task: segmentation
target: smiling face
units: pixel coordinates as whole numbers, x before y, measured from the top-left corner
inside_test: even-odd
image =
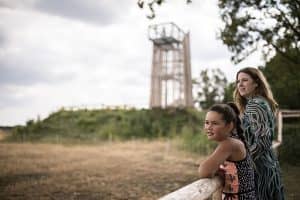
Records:
[[[221,141],[225,139],[229,136],[232,129],[233,129],[233,125],[232,123],[226,124],[223,118],[222,114],[219,113],[214,111],[208,111],[206,115],[204,127],[204,131],[205,131],[209,140]]]
[[[249,74],[242,72],[240,72],[237,77],[236,84],[237,84],[237,88],[239,93],[242,97],[249,97],[253,95],[255,90],[256,89],[258,85]]]

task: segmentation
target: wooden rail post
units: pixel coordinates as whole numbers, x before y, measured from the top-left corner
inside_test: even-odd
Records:
[[[159,200],[205,200],[213,196],[216,191],[220,192],[220,188],[222,184],[222,181],[220,177],[216,176],[213,178],[206,178],[198,180],[179,189],[160,198]],[[215,195],[218,196],[220,195]]]
[[[278,114],[277,115],[277,127],[278,131],[277,138],[274,142],[273,140],[272,148],[276,150],[282,143],[283,135],[282,137],[283,125],[283,118],[289,118],[300,117],[300,110],[279,110]]]

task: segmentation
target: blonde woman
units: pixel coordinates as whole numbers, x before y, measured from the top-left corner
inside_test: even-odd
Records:
[[[268,83],[262,72],[258,69],[249,67],[238,71],[236,77],[236,87],[234,93],[234,99],[241,113],[242,123],[244,129],[244,133],[250,152],[252,158],[255,164],[255,181],[257,194],[259,200],[283,200],[284,198],[283,186],[281,180],[281,174],[278,159],[272,148],[272,141],[274,136],[275,122],[275,114],[278,105],[274,99]]]

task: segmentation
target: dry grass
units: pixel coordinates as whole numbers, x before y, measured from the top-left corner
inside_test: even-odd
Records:
[[[4,131],[0,129],[0,141],[5,139],[5,138],[7,135],[8,134]]]
[[[171,142],[156,141],[152,142],[134,141],[122,143],[107,143],[91,146],[84,145],[68,146],[49,144],[10,144],[0,143],[0,200],[12,199],[41,200],[45,199],[62,200],[74,200],[78,199],[89,200],[93,199],[102,200],[141,200],[156,199],[197,179],[197,165],[202,159],[198,156],[177,150]],[[285,184],[287,200],[298,200],[300,197],[298,190],[300,182],[300,171],[298,166],[283,165],[284,184]]]
[[[99,199],[103,200],[110,199],[137,199],[141,200],[151,199],[155,199],[180,187],[197,179],[197,165],[199,157],[179,151],[174,148],[172,143],[159,141],[153,142],[132,141],[124,143],[108,143],[95,146],[68,146],[45,144],[0,144],[0,199],[69,199]]]

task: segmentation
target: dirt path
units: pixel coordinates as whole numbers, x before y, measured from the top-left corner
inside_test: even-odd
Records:
[[[136,142],[105,144],[95,146],[70,146],[39,144],[0,144],[0,199],[28,199],[32,200],[39,199],[59,199],[63,200],[74,199],[81,199],[88,200],[92,199],[111,200],[118,200],[125,199],[140,200],[155,199],[180,187],[197,179],[197,164],[199,161],[199,157],[176,150],[170,143],[162,142]]]

